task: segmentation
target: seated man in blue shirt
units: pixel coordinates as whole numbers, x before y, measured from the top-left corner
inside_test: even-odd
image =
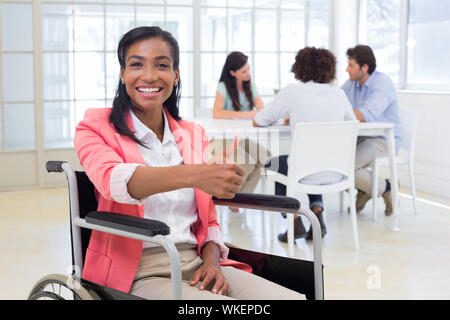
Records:
[[[398,101],[396,91],[393,82],[388,76],[383,73],[376,71],[376,60],[371,48],[363,45],[358,45],[347,50],[348,64],[347,71],[349,74],[349,79],[341,87],[345,92],[353,108],[356,117],[362,122],[390,122],[394,123],[394,128],[396,148],[398,151],[401,141],[401,125],[399,117]],[[388,155],[386,139],[383,137],[359,137],[357,142],[355,171],[355,186],[358,190],[356,206],[357,212],[360,212],[371,197],[371,173],[365,168],[376,158]],[[388,216],[392,214],[392,204],[390,188],[390,182],[380,178],[378,191],[383,198],[386,205],[385,214]]]

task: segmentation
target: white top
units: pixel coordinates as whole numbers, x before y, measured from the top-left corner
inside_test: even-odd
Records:
[[[111,195],[114,200],[120,203],[144,205],[144,217],[150,219],[161,221],[167,224],[170,228],[170,234],[166,236],[174,243],[183,243],[198,244],[192,228],[198,220],[197,204],[194,189],[190,188],[186,188],[152,195],[140,200],[132,198],[128,192],[127,188],[127,184],[137,167],[143,165],[134,163],[124,163],[115,166],[111,174],[110,185]],[[146,166],[158,167],[169,166],[174,166],[183,164],[183,160],[175,139],[169,127],[165,113],[163,111],[164,119],[164,134],[162,143],[157,137],[155,133],[146,126],[130,111],[136,138],[140,140],[148,148],[138,145]],[[208,227],[208,236],[205,243],[210,240],[215,242],[221,247],[222,259],[227,259],[229,249],[224,245],[219,227]],[[160,246],[159,244],[144,242],[144,248]]]
[[[274,124],[287,113],[289,115],[291,128],[294,128],[296,122],[318,122],[333,121],[356,120],[351,104],[342,89],[332,87],[328,84],[321,84],[310,81],[306,83],[299,82],[290,84],[280,91],[268,105],[264,109],[257,113],[254,119],[257,124],[261,126],[268,126]]]
[[[296,122],[316,122],[356,120],[352,107],[346,95],[342,89],[333,87],[328,84],[317,83],[310,81],[306,83],[299,82],[290,84],[280,91],[268,105],[262,110],[257,113],[254,120],[259,126],[268,126],[274,124],[286,114],[288,114],[290,121],[291,130],[294,130]],[[333,172],[328,172],[310,175],[300,182],[307,184],[324,184],[335,183],[342,180],[343,175]]]

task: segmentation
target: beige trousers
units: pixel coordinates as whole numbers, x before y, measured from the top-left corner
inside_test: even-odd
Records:
[[[197,253],[195,246],[191,245],[178,246],[181,263],[182,277],[182,298],[190,300],[219,300],[240,299],[247,300],[251,299],[262,300],[268,299],[281,300],[305,300],[304,295],[298,293],[269,281],[250,273],[231,267],[221,267],[222,272],[229,285],[227,296],[214,294],[209,291],[212,287],[201,290],[196,287],[189,286],[189,283],[195,271],[201,266],[203,262]],[[170,262],[167,254],[162,247],[144,249],[136,275],[130,293],[148,299],[172,299],[170,273]]]
[[[357,141],[355,165],[355,187],[371,195],[372,191],[372,186],[371,181],[372,177],[371,172],[366,168],[375,158],[387,156],[388,155],[386,139],[378,138],[369,138],[359,137]],[[386,187],[385,179],[380,174],[378,184],[378,193],[380,194],[384,192]]]
[[[245,139],[240,141],[237,149],[229,159],[242,166],[245,171],[244,182],[241,187],[240,192],[252,193],[256,187],[261,176],[261,171],[264,167],[265,163],[270,159],[270,152],[265,148],[249,139]],[[211,156],[222,154],[226,147],[232,143],[233,139],[212,139],[210,142],[210,148]]]

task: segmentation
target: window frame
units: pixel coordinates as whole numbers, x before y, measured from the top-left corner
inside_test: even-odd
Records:
[[[72,104],[87,100],[70,94],[63,96],[44,96],[44,85],[50,82],[44,82],[44,60],[45,54],[58,53],[72,55],[78,52],[102,52],[105,66],[108,62],[108,57],[113,50],[105,44],[100,50],[91,50],[83,51],[67,46],[68,50],[48,47],[44,51],[43,44],[44,38],[42,34],[43,24],[43,5],[65,5],[72,6],[81,4],[103,7],[103,11],[99,11],[105,25],[107,22],[109,6],[129,6],[133,12],[134,26],[137,22],[139,13],[138,7],[149,6],[153,4],[139,0],[115,0],[111,2],[107,0],[86,1],[82,0],[0,0],[0,14],[4,3],[32,5],[32,33],[33,45],[31,51],[17,51],[17,53],[28,53],[33,55],[33,81],[34,97],[33,101],[17,101],[8,103],[14,103],[25,102],[34,104],[34,122],[35,144],[32,149],[24,150],[7,149],[7,139],[5,125],[5,109],[2,59],[0,59],[0,163],[6,164],[2,172],[6,172],[11,175],[4,184],[0,184],[0,190],[8,190],[20,187],[40,187],[54,185],[60,185],[60,179],[46,173],[44,169],[46,160],[57,158],[63,158],[68,160],[76,167],[80,168],[73,147],[64,143],[67,137],[67,131],[61,131],[60,141],[56,137],[52,140],[46,141],[46,123],[44,107],[46,103],[63,103]],[[201,75],[200,71],[201,59],[200,38],[201,34],[200,17],[202,4],[211,4],[211,1],[197,0],[176,3],[169,0],[161,0],[156,6],[164,8],[164,27],[172,14],[170,8],[190,8],[192,15],[189,27],[193,35],[188,41],[193,41],[191,48],[182,48],[181,54],[185,54],[190,69],[194,71],[186,77],[186,81],[192,81],[189,92],[183,90],[182,98],[192,111],[192,117],[205,116],[199,110],[201,95]],[[328,47],[332,48],[333,30],[333,0],[328,0]],[[9,160],[12,157],[21,163],[26,163],[29,174],[21,176],[19,180],[12,176],[18,173],[19,168],[10,167]],[[112,99],[108,93],[108,78],[109,74],[105,67],[105,94],[97,99],[87,99],[91,101],[96,100],[108,107]],[[244,0],[251,3],[246,9],[252,10],[252,37],[255,31],[255,8],[259,8],[256,0]],[[277,61],[278,83],[280,83],[281,52],[278,44],[277,48],[271,52],[277,55]],[[225,7],[242,9],[239,2],[234,2],[235,6],[231,5],[231,0],[224,0]],[[253,51],[250,57],[250,63],[255,64],[254,38],[252,44]],[[6,53],[16,53],[16,51],[4,51],[0,43],[0,58]],[[67,117],[73,127],[72,122],[76,122],[75,117],[71,115]],[[306,40],[308,37],[308,27],[306,24],[304,30]],[[276,0],[277,6],[276,10],[280,14],[280,1]],[[277,26],[276,34],[280,35],[280,26]],[[74,76],[71,72],[68,76],[71,80]],[[305,19],[305,23],[308,18],[304,9]],[[253,77],[255,71],[252,67]],[[50,127],[50,129],[63,130]],[[2,27],[0,23],[0,33]],[[224,53],[228,53],[228,48]]]
[[[240,7],[229,5],[229,0],[224,4],[219,5],[201,4],[199,0],[196,9],[199,18],[202,9],[217,8],[226,10],[226,43],[225,50],[216,51],[206,50],[201,50],[200,43],[194,55],[198,55],[196,61],[200,61],[201,53],[222,54],[228,55],[232,51],[229,47],[229,36],[230,28],[229,24],[230,18],[230,10],[243,9],[251,11],[251,39],[250,50],[244,52],[249,56],[250,70],[252,79],[255,79],[255,71],[256,55],[262,53],[270,53],[276,55],[277,67],[276,66],[277,73],[276,77],[278,85],[275,89],[281,89],[282,78],[281,71],[282,64],[281,59],[282,54],[295,54],[297,51],[285,50],[281,50],[281,21],[282,13],[290,10],[282,7],[280,0],[277,0],[276,6],[272,7],[264,7],[258,6],[254,0],[251,6]],[[276,32],[277,38],[276,49],[270,51],[256,50],[255,45],[256,14],[257,10],[276,12],[277,21],[276,24],[277,28]],[[309,35],[311,12],[324,12],[328,13],[328,35],[327,48],[332,48],[332,44],[333,32],[332,28],[333,22],[333,17],[332,13],[334,8],[333,4],[333,0],[328,0],[328,9],[311,9],[309,5],[309,0],[302,0],[304,7],[303,9],[294,9],[297,11],[303,11],[304,32],[305,46],[309,44]],[[194,117],[204,113],[208,110],[212,110],[213,105],[208,105],[208,108],[202,108],[201,100],[214,100],[215,95],[202,95],[199,88],[194,97],[194,104],[198,107],[194,107]],[[263,101],[271,98],[275,94],[259,94]],[[200,23],[198,22],[197,38],[199,43],[201,39],[200,31]],[[201,86],[201,81],[200,76],[195,81],[198,88]],[[197,64],[198,75],[202,74],[200,63]]]
[[[407,45],[409,36],[408,32],[409,26],[409,14],[410,0],[400,0],[399,33],[399,75],[398,73],[399,80],[396,84],[398,92],[415,92],[441,94],[450,94],[450,83],[437,86],[434,84],[423,82],[424,83],[414,84],[408,83],[408,49]],[[357,39],[357,43],[359,43],[361,38],[360,30],[361,12],[362,12],[361,8],[363,0],[358,0],[357,5],[357,15],[356,13],[357,20],[356,24],[357,26],[356,33]]]

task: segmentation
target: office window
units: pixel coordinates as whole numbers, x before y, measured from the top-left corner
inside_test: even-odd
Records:
[[[42,53],[43,75],[43,102],[45,129],[45,148],[71,148],[76,124],[82,119],[87,108],[111,107],[119,80],[119,65],[116,52],[120,36],[135,26],[157,25],[171,32],[178,41],[180,48],[180,57],[181,79],[183,87],[180,105],[180,113],[185,117],[193,114],[192,92],[193,62],[192,34],[193,24],[193,12],[192,1],[182,0],[161,1],[156,0],[146,1],[107,0],[103,3],[90,3],[74,1],[69,4],[64,4],[42,1],[42,37],[43,49]]]
[[[359,31],[359,43],[368,45],[373,49],[377,62],[377,70],[385,73],[390,76],[394,83],[399,83],[400,69],[400,0],[363,0],[360,2]]]
[[[437,91],[450,91],[450,62],[443,58],[443,53],[450,49],[446,39],[450,38],[450,2],[445,0],[360,0],[359,31],[359,43],[367,44],[373,48],[377,59],[377,69],[388,74],[400,89],[411,89]]]
[[[307,21],[306,25],[307,29],[307,42],[309,46],[313,46],[317,47],[326,48],[328,47],[329,39],[329,13],[326,6],[326,2],[321,2],[325,4],[321,9],[323,10],[312,10],[314,9],[307,10]],[[310,3],[315,3],[314,1]]]
[[[180,110],[182,117],[189,118],[194,116],[194,109],[205,108],[211,112],[220,73],[227,54],[234,50],[242,51],[249,56],[252,76],[264,101],[269,101],[273,95],[273,91],[295,81],[290,71],[296,52],[307,44],[328,48],[328,0],[96,0],[41,0],[35,11],[35,2],[30,0],[0,0],[0,151],[12,151],[35,150],[38,145],[42,150],[71,148],[76,124],[81,120],[87,108],[110,107],[119,81],[119,67],[116,54],[119,37],[133,27],[145,25],[157,25],[171,32],[179,42],[182,91]],[[197,115],[204,115],[200,110]]]
[[[0,131],[0,151],[12,151],[33,150],[37,147],[35,142],[34,88],[34,68],[32,4],[25,2],[16,3],[6,2],[0,4]]]
[[[233,51],[240,51],[249,56],[249,61],[252,78],[264,102],[269,102],[274,93],[274,89],[279,89],[294,81],[293,75],[290,71],[297,51],[307,45],[328,48],[329,38],[329,17],[328,0],[313,1],[307,0],[296,0],[214,1],[202,0],[201,4],[200,37],[201,84],[200,97],[200,108],[212,109],[220,74],[227,55]],[[211,114],[211,110],[197,112],[203,114]]]
[[[445,90],[450,91],[450,60],[446,57],[450,49],[449,38],[450,40],[450,2],[446,0],[431,0],[427,1],[419,0],[409,0],[409,7],[408,32],[407,53],[408,57],[407,74],[407,83],[410,88],[420,88],[432,90]]]

